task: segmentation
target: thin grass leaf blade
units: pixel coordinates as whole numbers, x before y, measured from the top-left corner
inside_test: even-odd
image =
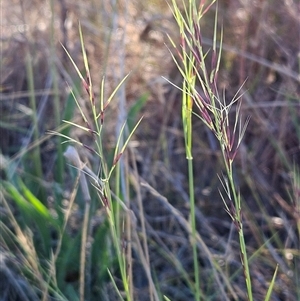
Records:
[[[272,292],[274,287],[275,282],[278,271],[278,266],[279,268],[278,263],[274,272],[274,274],[272,278],[272,280],[270,284],[265,298],[264,301],[269,301],[271,297]]]

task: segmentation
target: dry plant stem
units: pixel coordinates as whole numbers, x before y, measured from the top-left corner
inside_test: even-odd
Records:
[[[86,250],[88,243],[87,244],[88,237],[89,221],[90,201],[92,200],[85,200],[85,208],[83,225],[82,232],[81,246],[80,263],[80,301],[84,301],[85,299],[85,282],[86,284],[85,275],[86,277],[85,269],[87,257]]]
[[[75,148],[69,145],[64,155],[79,171],[80,175],[80,184],[84,200],[85,208],[84,217],[82,231],[81,247],[80,262],[80,301],[84,301],[85,291],[85,275],[86,253],[87,243],[88,237],[89,219],[89,215],[91,198],[89,192],[87,181],[84,173],[82,172],[84,164],[81,161],[77,152]]]
[[[33,297],[28,296],[28,292],[24,290],[24,283],[20,282],[19,284],[18,280],[18,276],[17,278],[15,274],[13,274],[11,269],[10,268],[6,266],[5,262],[1,264],[1,280],[6,279],[9,283],[13,283],[14,293],[17,299],[20,300],[24,301],[28,301],[32,300]],[[9,297],[9,289],[10,291],[9,287],[6,292],[3,288],[1,292],[2,294],[2,300],[7,300],[11,298],[11,299],[14,297]]]
[[[51,17],[51,40],[50,38],[51,47],[50,51],[51,57],[51,71],[53,79],[54,105],[55,123],[57,128],[60,125],[61,121],[61,113],[60,115],[61,106],[59,96],[58,80],[57,71],[55,63],[55,59],[56,55],[55,50],[55,39],[54,37],[55,33],[54,18],[55,14],[54,9],[54,0],[51,0],[50,3],[52,16]],[[63,155],[63,151],[61,141],[61,137],[57,136],[57,169],[56,173],[57,181],[60,183],[64,182],[63,181],[64,166]]]
[[[42,301],[46,301],[47,299],[48,292],[51,279],[52,279],[53,283],[57,286],[56,279],[56,262],[60,252],[63,240],[63,237],[68,220],[71,213],[71,210],[75,200],[75,198],[77,194],[78,186],[80,178],[81,173],[78,173],[78,174],[75,180],[74,189],[73,187],[68,207],[64,216],[64,222],[60,232],[60,236],[58,240],[58,243],[55,252],[52,257],[51,259],[50,270],[49,276],[47,281],[48,285],[42,293]]]
[[[150,265],[149,252],[147,240],[147,236],[145,222],[144,210],[141,192],[140,185],[136,180],[131,180],[133,181],[133,185],[137,195],[137,199],[139,216],[141,225],[142,239],[142,248],[140,245],[140,241],[138,240],[138,236],[136,236],[138,245],[139,255],[139,256],[145,258],[142,261],[145,270],[150,270]],[[129,149],[133,166],[134,179],[138,179],[139,178],[138,173],[136,161],[137,163],[137,161],[135,157],[134,152],[130,147]],[[155,286],[151,284],[149,287],[149,291],[150,301],[153,301],[153,295],[158,296]],[[149,278],[148,279],[149,283],[153,283],[151,272],[150,273],[146,272],[147,276],[151,277]],[[135,232],[136,230],[136,226],[134,230]]]
[[[128,211],[127,213],[126,211],[126,222],[125,220],[126,226],[126,238],[129,242],[130,243],[125,242],[126,257],[127,267],[127,272],[129,284],[129,288],[130,296],[131,300],[134,300],[133,293],[134,293],[133,278],[133,273],[132,268],[133,264],[132,255],[132,246],[130,242],[131,240],[132,242],[132,233],[131,216]]]
[[[300,78],[299,73],[295,72],[291,68],[275,62],[272,62],[262,57],[257,56],[251,53],[243,51],[237,47],[233,47],[225,44],[220,45],[220,43],[216,43],[217,47],[228,52],[239,55],[241,57],[253,62],[255,62],[261,65],[271,69],[283,75],[287,76],[296,81],[300,83]],[[202,41],[203,45],[213,46],[213,41],[207,38],[203,37]]]
[[[150,300],[160,301],[159,296],[156,289],[152,278],[150,266],[147,261],[147,259],[142,248],[140,241],[140,239],[136,230],[134,232],[134,236],[137,250],[142,264],[146,273],[148,281],[149,281]]]
[[[34,247],[32,239],[29,235],[25,235],[15,218],[7,202],[2,193],[3,192],[0,192],[1,200],[3,203],[10,219],[13,227],[16,234],[17,241],[18,241],[25,254],[24,263],[27,266],[32,270],[32,274],[35,278],[35,279],[39,284],[41,289],[44,290],[46,289],[42,274],[40,271],[39,263],[39,259],[36,253],[36,251]],[[44,298],[47,301],[48,297]]]
[[[222,283],[217,271],[218,270],[231,295],[233,296],[235,300],[239,300],[235,293],[232,286],[229,281],[228,277],[220,270],[219,270],[209,249],[199,234],[196,231],[195,241],[197,248],[203,252],[209,261],[211,265],[214,277],[215,278],[222,295],[223,300],[230,301],[224,289],[224,285]],[[156,190],[145,181],[142,179],[141,186],[148,190],[151,194],[157,198],[161,203],[177,220],[183,228],[187,231],[188,235],[192,236],[192,228],[190,223],[184,217],[181,212],[180,212],[169,203],[169,201]]]

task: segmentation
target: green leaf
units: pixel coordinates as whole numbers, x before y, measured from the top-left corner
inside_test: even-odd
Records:
[[[148,99],[149,95],[148,93],[145,93],[137,99],[135,103],[133,104],[129,110],[128,115],[128,121],[127,123],[129,132],[132,132],[133,129],[136,123],[136,122],[138,115],[144,106]]]
[[[275,269],[273,277],[269,287],[265,298],[264,301],[268,301],[270,300],[273,289],[275,282],[276,277],[277,275],[278,269],[278,265],[277,263],[276,269]]]
[[[79,271],[80,246],[81,238],[81,234],[79,230],[75,237],[71,237],[65,233],[63,237],[61,249],[56,264],[56,278],[58,287],[63,288],[66,284],[67,273],[71,273]]]
[[[32,193],[23,182],[19,177],[18,179],[18,183],[21,191],[27,200],[34,208],[37,213],[43,217],[50,221],[51,220],[52,222],[52,217],[49,211],[41,201],[36,197],[32,194]]]
[[[22,215],[24,214],[26,219],[26,217],[29,218],[31,213],[32,213],[32,208],[25,198],[21,195],[17,188],[11,183],[6,181],[3,181],[2,183],[5,190],[9,195],[16,203],[18,206],[20,210]]]

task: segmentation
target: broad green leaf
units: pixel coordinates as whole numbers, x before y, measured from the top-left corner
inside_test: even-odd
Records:
[[[23,213],[29,217],[31,212],[32,212],[32,208],[30,204],[23,196],[13,184],[9,182],[5,181],[2,182],[2,183],[5,190],[14,201],[15,201],[19,208],[21,212],[22,213]]]
[[[32,193],[23,182],[19,177],[18,182],[19,186],[21,190],[21,191],[25,197],[35,209],[39,214],[48,220],[51,219],[52,221],[52,217],[49,211],[45,206],[39,199],[32,194]]]

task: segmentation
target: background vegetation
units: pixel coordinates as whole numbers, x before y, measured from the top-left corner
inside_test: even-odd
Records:
[[[172,57],[182,66],[180,54],[182,35],[166,1],[124,1],[15,0],[2,2],[0,109],[1,177],[1,192],[0,288],[1,300],[135,300],[223,300],[247,300],[247,292],[240,251],[239,233],[229,214],[235,212],[226,194],[226,168],[216,135],[196,116],[192,117],[195,234],[193,230],[189,176],[182,113],[182,77]],[[235,157],[232,172],[241,203],[241,215],[252,283],[253,300],[264,300],[277,266],[278,270],[270,300],[300,300],[300,126],[299,1],[259,1],[219,0],[218,5],[218,21],[215,32],[215,3],[201,18],[201,40],[209,72],[213,71],[214,49],[218,53],[223,29],[223,43],[218,76],[216,82],[220,97],[228,104],[236,97],[240,100],[232,106],[228,119],[233,123],[237,112],[242,124],[251,118]],[[194,244],[196,251],[200,291],[196,289]],[[203,86],[196,80],[194,89],[204,98]],[[79,20],[82,31],[81,39],[79,33]]]

